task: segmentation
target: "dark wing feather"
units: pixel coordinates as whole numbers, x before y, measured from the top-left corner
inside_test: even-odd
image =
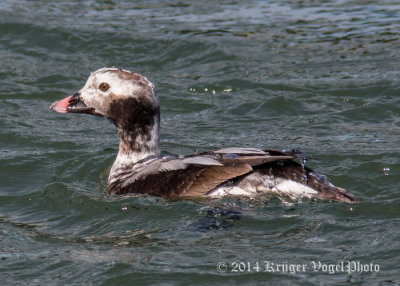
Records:
[[[208,167],[191,165],[183,169],[161,171],[158,173],[144,175],[130,184],[120,187],[118,194],[134,193],[152,195],[162,197],[174,197],[186,192],[204,171]]]
[[[234,150],[241,154],[228,153],[224,151],[229,149],[221,149],[225,152],[208,152],[201,154],[189,156],[185,158],[178,158],[164,162],[159,158],[143,168],[138,172],[133,173],[122,185],[113,191],[117,194],[136,193],[145,194],[163,197],[186,196],[203,196],[211,190],[221,184],[229,180],[248,173],[252,171],[254,166],[260,165],[269,162],[292,159],[294,157],[281,154],[274,156],[267,154],[263,151],[256,149],[235,148]]]
[[[247,164],[240,164],[233,166],[216,166],[210,167],[203,171],[197,178],[190,187],[185,192],[180,195],[184,196],[204,196],[208,192],[219,185],[231,179],[242,175],[250,172],[253,170],[251,166]]]

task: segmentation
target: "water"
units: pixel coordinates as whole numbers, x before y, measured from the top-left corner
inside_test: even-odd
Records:
[[[400,285],[400,215],[399,183],[400,177],[399,148],[400,124],[399,85],[400,4],[393,1],[219,1],[138,1],[134,3],[113,1],[47,1],[3,0],[0,4],[0,212],[0,274],[3,285],[200,285],[266,284],[271,285]],[[327,175],[334,183],[347,189],[360,200],[356,205],[311,202],[287,203],[277,199],[165,200],[152,197],[120,197],[107,195],[105,186],[108,172],[117,151],[116,129],[105,119],[83,115],[62,115],[47,111],[51,102],[76,92],[84,83],[90,72],[105,66],[123,67],[143,74],[156,84],[162,107],[162,150],[164,154],[189,154],[196,151],[232,146],[302,150],[312,157],[306,165]],[[329,271],[341,262],[374,266],[364,272]],[[278,272],[265,271],[264,261],[282,265]],[[289,265],[306,265],[304,271],[289,272]]]

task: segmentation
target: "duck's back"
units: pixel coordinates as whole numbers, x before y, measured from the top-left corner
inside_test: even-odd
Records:
[[[122,171],[110,180],[109,188],[111,193],[116,194],[137,193],[165,197],[189,196],[188,197],[237,195],[252,196],[261,193],[273,193],[288,196],[292,198],[311,197],[339,201],[354,202],[355,198],[344,190],[329,183],[323,175],[318,174],[301,164],[294,161],[296,157],[296,152],[265,151],[251,148],[227,148],[184,157],[149,157]]]

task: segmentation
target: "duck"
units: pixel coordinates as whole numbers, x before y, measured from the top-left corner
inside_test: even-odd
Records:
[[[184,197],[219,197],[229,196],[252,197],[262,194],[275,195],[295,200],[308,199],[352,203],[357,201],[354,196],[342,188],[333,185],[325,176],[314,171],[305,165],[308,156],[300,150],[273,150],[243,147],[229,147],[192,154],[187,156],[162,156],[160,149],[160,103],[153,83],[144,76],[128,70],[113,67],[99,69],[91,73],[84,86],[77,92],[51,104],[49,109],[61,113],[82,113],[100,116],[109,119],[116,127],[119,138],[119,147],[117,156],[110,169],[107,186],[109,194],[114,195],[141,194],[165,198]]]

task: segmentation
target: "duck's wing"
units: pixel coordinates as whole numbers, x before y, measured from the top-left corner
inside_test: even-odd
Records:
[[[269,153],[258,149],[248,148],[227,148],[181,158],[161,158],[152,161],[138,169],[134,169],[131,174],[122,184],[115,188],[111,187],[111,193],[117,194],[134,193],[138,193],[164,197],[185,196],[204,196],[211,190],[217,186],[229,180],[253,171],[253,166],[275,161],[293,159],[294,157],[282,153],[272,155]]]

